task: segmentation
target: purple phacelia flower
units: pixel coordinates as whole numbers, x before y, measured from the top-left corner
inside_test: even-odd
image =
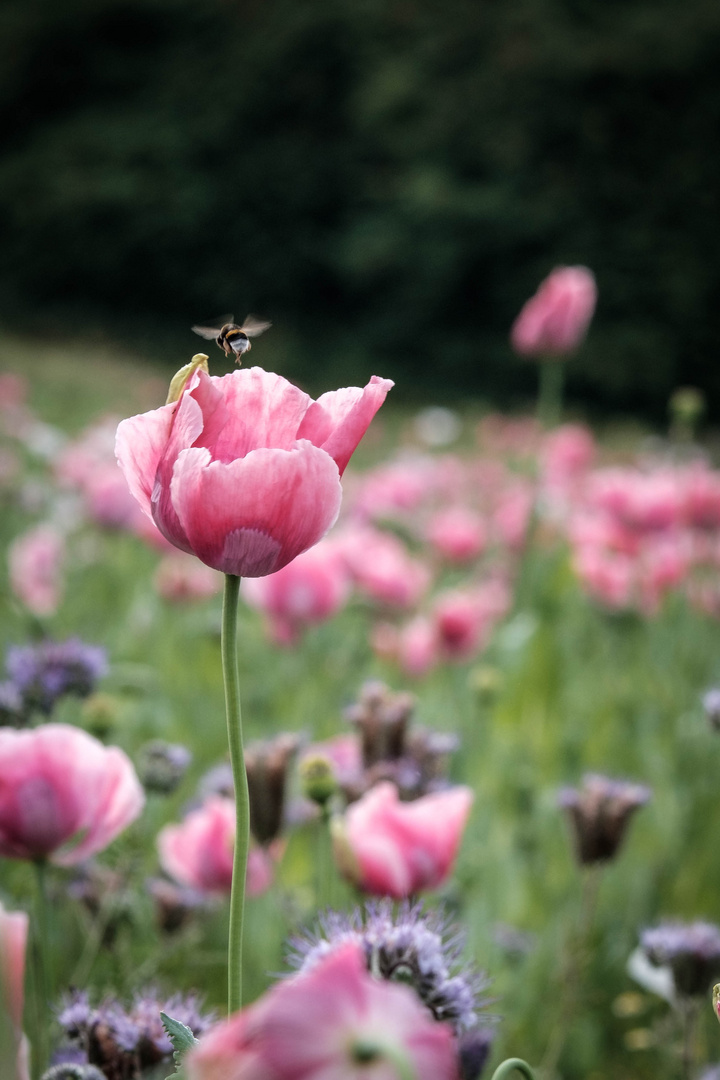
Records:
[[[6,726],[21,727],[25,722],[26,718],[23,697],[20,691],[14,682],[9,680],[0,683],[0,726]]]
[[[88,1064],[98,1066],[106,1076],[133,1079],[141,1077],[143,1069],[172,1059],[172,1045],[163,1028],[160,1013],[164,1012],[188,1026],[196,1036],[202,1034],[215,1019],[214,1015],[203,1014],[196,996],[177,994],[166,998],[152,990],[136,995],[129,1007],[125,1007],[115,999],[107,998],[96,1007],[90,1006],[87,993],[73,990],[58,1014],[58,1020],[67,1038],[85,1053]]]
[[[720,928],[715,924],[699,921],[688,923],[669,921],[641,932],[640,946],[652,964],[671,968],[677,994],[686,997],[704,995],[713,981],[720,977]]]
[[[703,695],[702,702],[703,708],[707,719],[712,728],[717,731],[720,731],[720,688],[714,687],[709,690]]]
[[[568,814],[572,825],[577,857],[581,866],[611,860],[616,854],[623,840],[631,815],[651,798],[650,789],[640,784],[614,780],[598,774],[585,774],[581,789],[565,788],[559,793],[558,803]]]
[[[369,971],[382,979],[404,982],[413,989],[437,1020],[448,1022],[458,1033],[475,1029],[478,1009],[488,1003],[480,996],[489,983],[485,975],[461,963],[462,936],[451,928],[440,913],[423,911],[422,905],[403,902],[396,911],[391,901],[383,900],[368,905],[349,916],[329,910],[319,918],[318,932],[292,938],[288,960],[298,969],[306,971],[330,952],[351,941],[362,946]]]
[[[108,669],[106,653],[103,648],[86,644],[75,638],[62,642],[46,641],[34,646],[13,646],[7,651],[6,668],[10,678],[22,696],[25,709],[30,711],[34,709],[48,716],[60,697],[70,693],[83,698],[91,693],[98,679],[105,675]]]

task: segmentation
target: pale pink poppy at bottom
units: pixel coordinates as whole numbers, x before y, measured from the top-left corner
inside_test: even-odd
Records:
[[[355,943],[339,946],[307,972],[275,985],[255,1005],[230,1018],[207,1034],[185,1060],[188,1080],[397,1080],[397,1066],[381,1053],[385,1046],[406,1057],[416,1080],[457,1080],[457,1055],[451,1028],[435,1020],[409,987],[376,979],[369,974],[361,950]],[[371,1062],[355,1060],[354,1049],[375,1046],[379,1055]]]

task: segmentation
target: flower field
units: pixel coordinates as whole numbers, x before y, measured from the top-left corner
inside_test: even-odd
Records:
[[[720,970],[720,871],[716,835],[720,747],[720,678],[720,469],[684,429],[664,439],[625,432],[599,436],[580,423],[544,427],[532,417],[394,410],[387,380],[311,400],[248,365],[223,381],[195,371],[167,406],[167,379],[109,355],[41,352],[11,341],[0,383],[0,522],[4,559],[0,590],[0,899],[6,914],[0,914],[2,1080],[38,1080],[53,1065],[59,1079],[164,1080],[175,1066],[159,1017],[162,1010],[204,1037],[182,1065],[188,1080],[246,1077],[316,1077],[306,1033],[314,1029],[331,1077],[488,1077],[504,1058],[523,1057],[542,1078],[689,1078],[720,1062],[720,1030],[712,1014],[711,988]],[[239,581],[237,656],[251,816],[241,970],[244,1012],[227,1026],[229,913],[236,821],[221,656],[229,670],[223,575]],[[228,496],[220,474],[264,454]],[[347,1062],[335,1045],[332,1011],[355,1039]],[[226,519],[242,498],[249,508],[240,526]],[[299,443],[291,474],[275,462]],[[227,370],[219,355],[211,360],[213,377]],[[147,447],[141,413],[153,417]]]

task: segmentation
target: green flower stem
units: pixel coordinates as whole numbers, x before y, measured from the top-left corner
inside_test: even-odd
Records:
[[[49,1057],[50,997],[50,982],[49,971],[50,959],[49,936],[49,916],[46,883],[46,861],[38,858],[35,862],[36,874],[36,933],[35,937],[36,977],[36,994],[38,1025],[33,1055],[34,1063],[39,1075],[47,1065]]]
[[[225,587],[223,607],[221,648],[229,747],[234,783],[236,811],[236,831],[230,904],[230,921],[228,951],[228,1010],[231,1014],[242,1007],[242,951],[245,887],[249,842],[249,799],[247,777],[244,762],[237,653],[237,614],[240,579],[237,575],[225,576]]]
[[[530,1067],[524,1060],[517,1058],[510,1058],[500,1064],[493,1074],[491,1080],[502,1080],[513,1071],[516,1070],[521,1073],[529,1080],[535,1080],[533,1071]]]
[[[538,420],[544,428],[553,428],[560,422],[562,413],[564,378],[564,361],[553,359],[539,361],[539,385],[537,407]]]

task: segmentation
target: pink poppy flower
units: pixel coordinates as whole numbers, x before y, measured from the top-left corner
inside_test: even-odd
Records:
[[[28,1044],[22,1033],[22,1020],[24,997],[25,958],[29,920],[24,912],[6,912],[0,902],[0,1052],[3,1062],[7,1064],[7,1054],[13,1054],[16,1067],[7,1080],[29,1080],[28,1053]]]
[[[65,724],[46,724],[37,729],[26,731],[0,729],[0,856],[36,860],[47,857],[59,865],[74,865],[101,851],[128,825],[138,817],[144,804],[144,795],[131,762],[120,748],[105,748],[100,742],[81,730]]]
[[[329,537],[312,549],[297,557],[292,563],[273,574],[264,577],[244,580],[241,586],[243,597],[250,606],[268,613],[273,638],[280,644],[294,644],[305,627],[326,621],[342,609],[351,595],[351,581],[338,545]]]
[[[236,826],[234,801],[225,797],[211,795],[199,809],[190,812],[181,824],[165,826],[158,835],[157,842],[162,868],[179,883],[208,894],[224,894],[230,892],[232,883],[233,858]],[[253,896],[265,892],[272,882],[273,866],[271,855],[259,847],[252,847],[249,853],[246,877],[246,895]]]
[[[258,368],[238,370],[217,379],[198,369],[191,377],[178,402],[123,421],[117,429],[116,453],[133,495],[171,543],[226,574],[254,577],[274,573],[321,539],[337,519],[341,498],[340,478],[350,458],[393,383],[374,376],[364,389],[348,388],[328,393],[316,401],[281,377]]]
[[[369,527],[358,527],[350,525],[336,540],[343,553],[348,571],[359,590],[378,603],[388,607],[409,608],[415,605],[428,588],[430,581],[430,570],[419,560],[411,557],[404,543],[395,535]]]
[[[392,1057],[406,1058],[409,1072],[418,1080],[456,1080],[458,1073],[456,1046],[450,1027],[435,1020],[409,987],[373,978],[368,972],[359,945],[350,943],[336,949],[305,973],[276,984],[254,1005],[213,1028],[187,1056],[184,1064],[189,1080],[385,1080],[396,1080],[399,1073]]]
[[[488,537],[485,523],[479,514],[467,507],[460,505],[445,508],[434,515],[428,526],[427,533],[429,542],[449,562],[461,564],[473,561],[486,549]]]
[[[511,333],[512,346],[518,354],[529,357],[559,359],[575,351],[584,338],[593,315],[597,299],[597,290],[594,276],[590,270],[582,266],[556,268],[541,284],[537,292],[523,307],[513,326]]]
[[[221,591],[223,579],[216,572],[187,555],[174,551],[162,559],[157,568],[154,578],[155,587],[159,595],[165,600],[171,603],[181,603],[205,599]]]
[[[65,543],[63,537],[54,526],[44,522],[17,537],[10,546],[8,554],[10,585],[15,596],[34,614],[40,617],[49,616],[55,613],[63,596],[64,588],[63,566],[65,557]]]
[[[434,889],[443,884],[451,872],[474,797],[470,789],[463,786],[424,796],[408,803],[400,802],[395,784],[382,781],[347,809],[343,819],[335,821],[334,840],[336,859],[342,872],[362,890],[372,894],[402,899],[426,889]]]

